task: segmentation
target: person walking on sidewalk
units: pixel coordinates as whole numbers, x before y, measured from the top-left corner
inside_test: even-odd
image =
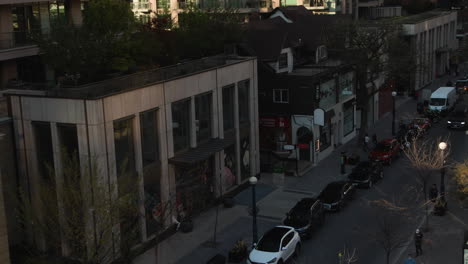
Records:
[[[420,229],[416,229],[415,236],[414,234],[414,239],[416,251],[416,257],[422,255],[423,251],[422,250],[422,243],[423,235]]]
[[[416,262],[414,258],[412,258],[411,254],[408,254],[408,258],[405,260],[404,264],[416,264]]]
[[[367,152],[369,149],[369,145],[370,139],[368,134],[366,133],[364,138],[364,142],[363,147],[365,152]]]

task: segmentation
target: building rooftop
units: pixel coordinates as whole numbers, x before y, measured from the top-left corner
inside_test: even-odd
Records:
[[[18,95],[80,99],[96,99],[109,96],[115,94],[149,86],[188,76],[226,66],[255,59],[255,57],[244,57],[236,56],[218,55],[169,66],[136,73],[117,77],[97,82],[75,86],[60,87],[56,85],[49,87],[45,84],[18,83],[10,84],[7,90],[3,91],[3,95]]]
[[[427,20],[433,19],[440,16],[444,16],[449,14],[453,11],[431,10],[433,11],[430,11],[418,14],[407,16],[394,17],[383,20],[387,22],[392,22],[400,24],[417,24],[423,22]]]

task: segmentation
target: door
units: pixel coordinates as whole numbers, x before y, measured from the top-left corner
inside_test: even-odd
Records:
[[[298,129],[296,133],[297,137],[297,144],[305,145],[310,146],[313,139],[313,134],[308,128],[303,126]],[[308,148],[300,148],[299,153],[299,159],[302,160],[311,161],[310,147]]]
[[[294,232],[289,232],[283,239],[281,245],[281,250],[285,249],[286,250],[282,251],[284,259],[282,260],[287,260],[293,254],[295,249],[292,244],[292,239],[294,236]]]

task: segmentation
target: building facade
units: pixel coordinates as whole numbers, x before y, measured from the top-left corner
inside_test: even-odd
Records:
[[[410,90],[415,91],[419,90],[433,81],[439,76],[449,72],[450,70],[455,71],[457,67],[454,61],[451,61],[451,56],[458,50],[458,45],[456,37],[457,21],[457,11],[431,11],[411,16],[403,17],[400,21],[403,27],[403,32],[416,54],[416,62],[418,67],[415,71],[413,80],[410,80],[411,84]]]
[[[138,186],[139,207],[141,212],[137,244],[153,238],[158,234],[160,226],[173,223],[174,219],[159,219],[159,208],[162,203],[170,200],[175,209],[173,213],[195,216],[212,204],[217,197],[234,189],[249,178],[259,173],[257,83],[257,63],[255,58],[243,57],[228,58],[219,56],[109,80],[76,88],[45,91],[10,90],[8,94],[11,105],[21,182],[29,185],[33,199],[39,195],[38,189],[44,172],[44,164],[50,164],[54,169],[56,185],[59,191],[64,165],[60,155],[63,148],[77,150],[82,175],[93,161],[97,168],[100,184],[109,185],[117,182],[122,173],[121,165],[126,163],[126,170],[132,174]],[[93,229],[92,217],[88,216],[85,223],[88,229]],[[66,242],[62,241],[62,254],[67,255]],[[118,227],[114,232],[119,235]]]

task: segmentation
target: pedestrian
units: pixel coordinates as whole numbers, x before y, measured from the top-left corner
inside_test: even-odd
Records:
[[[369,148],[369,145],[370,139],[367,133],[366,132],[364,139],[364,150],[367,152]]]
[[[414,239],[416,251],[416,257],[422,255],[423,251],[422,250],[422,243],[423,235],[420,229],[416,229],[415,236],[414,234]]]
[[[411,254],[408,254],[408,258],[405,260],[404,264],[416,264],[416,262],[414,258],[412,258]]]
[[[378,142],[377,136],[375,132],[372,137],[372,139],[374,146],[376,146]]]
[[[438,191],[437,186],[436,184],[433,184],[430,189],[429,192],[429,196],[431,201],[434,202],[435,202],[438,195]]]

